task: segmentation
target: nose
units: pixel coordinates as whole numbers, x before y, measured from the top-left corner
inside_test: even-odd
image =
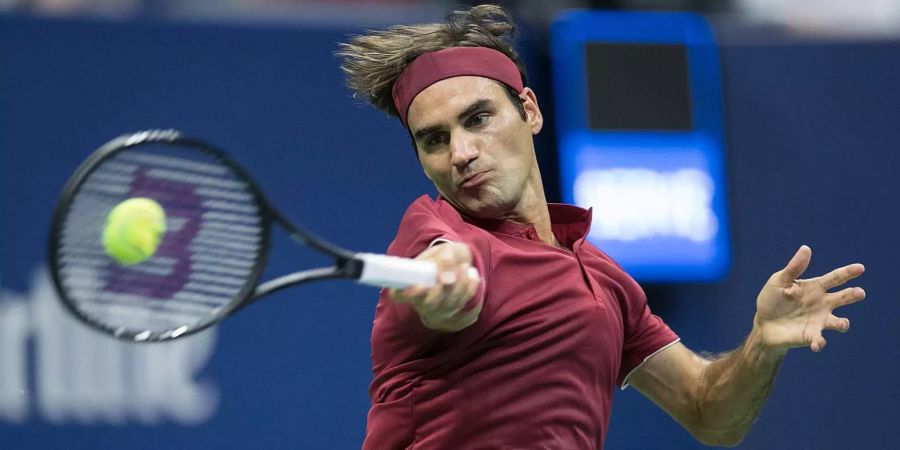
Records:
[[[451,136],[450,144],[451,156],[451,163],[459,169],[463,169],[472,161],[478,158],[480,154],[478,147],[474,139],[470,136],[466,136],[466,133],[456,134]]]

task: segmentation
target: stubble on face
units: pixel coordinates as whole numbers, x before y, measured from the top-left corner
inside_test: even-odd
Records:
[[[540,195],[540,203],[545,204],[532,141],[532,128],[521,116],[499,84],[486,78],[466,76],[442,80],[423,90],[414,100],[409,109],[408,119],[424,171],[444,198],[465,214],[477,218],[507,219],[522,216],[523,203],[529,203],[531,196]]]

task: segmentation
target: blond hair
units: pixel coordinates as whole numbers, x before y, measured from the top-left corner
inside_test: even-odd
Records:
[[[497,5],[479,5],[463,11],[455,11],[449,14],[444,23],[431,23],[415,25],[400,25],[355,36],[348,43],[342,43],[336,55],[344,59],[340,68],[345,72],[347,86],[355,92],[355,97],[362,97],[376,108],[393,117],[400,116],[392,100],[392,89],[395,81],[409,63],[421,54],[453,47],[486,47],[502,52],[516,64],[522,77],[523,83],[527,84],[525,69],[513,46],[516,27],[507,11]]]

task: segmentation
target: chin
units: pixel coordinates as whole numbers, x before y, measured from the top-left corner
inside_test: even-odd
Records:
[[[493,219],[501,217],[509,209],[504,202],[499,202],[494,199],[489,199],[468,199],[465,201],[453,203],[467,215],[474,218],[485,219]]]
[[[458,210],[464,214],[470,217],[482,219],[491,219],[503,216],[505,212],[515,206],[515,202],[509,202],[502,192],[494,186],[489,185],[485,185],[475,191],[458,190],[452,195],[448,195],[440,189],[439,191],[442,196]]]

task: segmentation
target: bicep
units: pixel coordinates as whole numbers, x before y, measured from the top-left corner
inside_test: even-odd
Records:
[[[686,347],[680,341],[652,356],[631,374],[628,379],[628,384],[633,386],[664,410],[681,424],[690,430],[699,416],[697,406],[697,398],[701,373],[709,362]]]

